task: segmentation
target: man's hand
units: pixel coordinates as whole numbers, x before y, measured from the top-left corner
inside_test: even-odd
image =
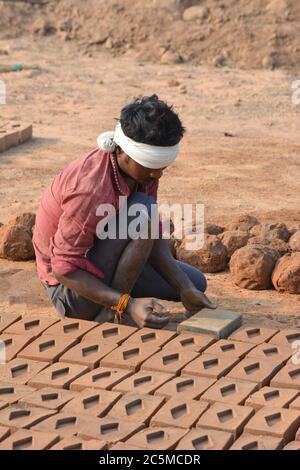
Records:
[[[160,329],[167,325],[169,318],[161,318],[152,313],[155,311],[158,313],[163,313],[165,309],[162,305],[152,298],[131,298],[127,307],[126,311],[132,318],[140,328],[146,327]]]
[[[204,293],[200,291],[195,287],[190,287],[180,292],[181,300],[183,304],[187,311],[191,313],[196,313],[204,308],[215,309],[218,307],[213,303],[212,303]]]

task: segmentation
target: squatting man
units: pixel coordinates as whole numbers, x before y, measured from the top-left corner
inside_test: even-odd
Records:
[[[135,100],[122,109],[114,132],[106,132],[97,138],[98,147],[71,163],[56,176],[43,195],[38,209],[33,239],[39,278],[61,318],[68,317],[102,322],[107,321],[116,321],[140,327],[163,328],[169,319],[161,315],[164,309],[157,299],[181,301],[188,312],[195,313],[203,308],[216,308],[205,294],[206,282],[205,276],[197,269],[188,264],[175,260],[171,253],[167,240],[160,237],[150,237],[152,207],[156,205],[158,185],[164,169],[173,163],[179,152],[179,143],[185,131],[180,119],[172,107],[154,95]],[[147,216],[141,224],[140,232],[148,230],[150,236],[101,238],[96,236],[100,221],[99,206],[109,204],[116,209],[116,225],[123,212],[118,201],[126,199],[127,223],[131,223],[130,208],[135,204],[143,204]]]

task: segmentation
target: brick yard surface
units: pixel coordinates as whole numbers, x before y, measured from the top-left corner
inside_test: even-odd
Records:
[[[292,359],[294,352],[293,343],[299,339],[299,329],[278,330],[253,326],[241,328],[227,339],[192,331],[185,331],[179,334],[167,330],[137,329],[129,326],[107,323],[101,325],[69,319],[61,321],[44,318],[39,319],[27,317],[0,315],[0,338],[7,339],[9,354],[5,363],[0,364],[0,449],[111,450],[143,449],[166,450],[257,450],[298,449],[300,440],[300,368]]]

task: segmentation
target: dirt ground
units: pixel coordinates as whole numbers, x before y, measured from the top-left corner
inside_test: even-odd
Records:
[[[140,62],[134,55],[128,54],[115,58],[105,49],[92,58],[81,52],[76,42],[62,41],[55,37],[39,38],[34,41],[31,36],[0,40],[0,48],[9,48],[9,56],[0,56],[0,61],[40,65],[41,71],[26,71],[2,75],[7,87],[7,105],[0,105],[0,119],[29,121],[34,123],[34,139],[29,143],[0,154],[0,221],[4,223],[18,211],[36,210],[40,196],[55,174],[70,161],[96,146],[96,138],[100,132],[112,129],[120,108],[134,96],[156,93],[176,107],[187,129],[179,159],[166,171],[160,185],[159,202],[201,202],[205,204],[206,222],[226,224],[236,215],[247,213],[255,215],[263,222],[285,222],[290,227],[299,227],[300,179],[300,152],[299,129],[300,105],[294,106],[291,99],[293,79],[300,79],[296,72],[284,70],[244,70],[225,67],[195,66],[191,64],[162,65]],[[300,295],[278,294],[274,291],[247,291],[233,285],[228,272],[208,276],[208,295],[223,308],[243,313],[246,321],[285,326],[300,325]],[[56,315],[37,278],[34,262],[11,262],[0,259],[0,310],[38,315]],[[170,310],[178,321],[183,317],[182,305],[170,304]],[[224,132],[232,133],[233,137],[225,137]],[[180,82],[174,87],[171,80]]]

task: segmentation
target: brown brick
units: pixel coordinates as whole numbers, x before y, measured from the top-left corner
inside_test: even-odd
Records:
[[[20,451],[29,450],[47,450],[56,443],[58,442],[59,438],[57,434],[51,433],[43,433],[37,432],[30,430],[24,429],[20,429],[14,433],[1,444],[0,445],[0,450],[22,450]]]
[[[116,385],[123,380],[133,374],[128,370],[113,368],[108,368],[100,367],[94,370],[93,370],[81,377],[74,381],[70,386],[70,390],[77,391],[81,391],[87,388],[103,389],[110,390]]]
[[[96,417],[104,417],[111,409],[119,399],[122,395],[120,393],[111,391],[104,390],[86,389],[81,394],[70,401],[64,408],[64,412],[70,412],[77,413],[83,415],[90,415]]]
[[[5,149],[7,150],[20,144],[19,130],[14,130],[13,128],[9,127],[6,132],[5,137]]]
[[[100,344],[104,341],[108,341],[116,343],[119,345],[123,343],[127,339],[137,331],[137,328],[125,325],[111,323],[107,322],[99,325],[90,332],[85,335],[85,339],[90,339],[92,336],[97,338]]]
[[[245,358],[236,366],[229,372],[228,377],[233,378],[240,380],[246,380],[258,384],[259,388],[269,384],[271,379],[277,372],[281,368],[281,363],[276,360],[267,359],[259,358]]]
[[[266,407],[259,410],[246,426],[244,431],[257,435],[267,435],[282,438],[285,444],[286,443],[294,439],[297,430],[300,424],[300,412],[296,410],[290,410],[277,407]]]
[[[207,389],[213,385],[217,380],[204,377],[180,376],[181,377],[176,377],[163,385],[155,391],[155,395],[163,396],[169,399],[173,397],[179,398],[183,397],[189,400],[194,400],[198,399],[205,393]]]
[[[267,342],[279,331],[275,329],[266,328],[254,325],[255,326],[251,326],[243,327],[238,330],[229,337],[230,340],[246,342],[258,345],[262,343]]]
[[[297,393],[297,398],[292,401],[289,406],[290,409],[293,409],[300,410],[300,399],[299,392],[300,394],[299,390],[295,393]]]
[[[101,367],[117,367],[123,369],[128,369],[136,372],[141,366],[144,362],[155,354],[159,349],[153,349],[151,345],[144,345],[131,343],[127,343],[120,346],[109,354],[104,358],[100,361]]]
[[[109,417],[113,417],[113,418],[128,422],[143,423],[147,425],[154,414],[157,413],[166,400],[162,397],[156,397],[151,395],[135,393],[136,392],[128,392],[117,402],[109,412]]]
[[[300,450],[300,441],[292,441],[288,443],[282,450]]]
[[[121,451],[128,450],[144,450],[139,447],[131,445],[129,445],[125,442],[126,443],[120,442],[118,442],[110,447],[110,451],[117,450]]]
[[[232,405],[224,403],[214,403],[201,417],[197,423],[197,427],[213,429],[225,431],[232,433],[235,439],[240,436],[246,424],[254,413],[253,409],[249,407],[237,405]]]
[[[9,404],[13,404],[16,403],[23,398],[35,391],[35,389],[31,387],[24,385],[16,385],[12,384],[9,382],[0,382],[0,400],[5,402]]]
[[[74,319],[70,318],[66,318],[61,320],[48,328],[44,334],[56,337],[61,336],[76,339],[80,339],[88,333],[94,330],[99,324],[96,322],[91,321]]]
[[[91,439],[89,438],[104,440],[110,445],[111,445],[119,441],[125,441],[138,432],[144,428],[144,424],[140,423],[135,423],[123,421],[108,416],[104,418],[96,418],[97,422],[92,421],[86,425],[81,427],[80,431],[78,432],[78,436],[87,439]]]
[[[78,364],[84,365],[91,370],[99,366],[101,360],[111,352],[117,348],[117,344],[110,342],[104,342],[99,344],[98,340],[94,338],[84,339],[81,343],[74,346],[61,356],[59,360],[62,362]]]
[[[254,392],[257,388],[256,384],[252,382],[242,381],[225,377],[223,377],[215,384],[211,387],[201,396],[201,400],[207,401],[211,403],[219,402],[239,405],[243,405],[250,394]]]
[[[21,129],[19,131],[19,139],[20,143],[24,143],[32,138],[33,129],[31,124],[26,124],[28,125],[22,125]]]
[[[36,431],[57,433],[61,439],[67,437],[71,437],[77,435],[80,430],[86,426],[88,427],[89,425],[94,426],[99,422],[99,418],[94,418],[90,416],[86,416],[71,412],[66,412],[62,411],[55,415],[54,415],[40,423],[31,428]]]
[[[144,363],[141,368],[143,370],[154,370],[167,373],[171,373],[175,375],[179,375],[181,370],[189,363],[199,356],[199,354],[191,350],[173,350],[167,349],[158,352]]]
[[[299,391],[300,389],[300,364],[296,365],[297,364],[291,364],[289,363],[282,368],[272,379],[270,384],[272,387],[287,388],[291,388],[295,389]]]
[[[11,432],[9,428],[4,426],[0,426],[0,442],[1,442],[8,437],[9,437],[9,436]]]
[[[19,428],[29,428],[57,412],[54,411],[36,408],[34,407],[25,407],[18,405],[11,405],[6,408],[0,411],[0,425],[9,427],[13,431]]]
[[[96,440],[92,439],[90,440],[86,440],[80,439],[76,437],[70,437],[72,438],[67,438],[63,439],[58,443],[53,446],[50,450],[66,450],[70,451],[79,450],[106,450],[108,446],[106,442],[104,441]]]
[[[175,376],[172,374],[162,373],[154,371],[140,371],[121,381],[121,382],[112,388],[115,390],[123,393],[130,392],[134,392],[153,395],[152,394],[164,384],[172,379]]]
[[[151,427],[178,427],[188,429],[195,426],[196,423],[202,414],[207,410],[209,406],[207,402],[192,400],[185,399],[184,397],[180,398],[175,397],[170,399],[155,415],[151,421]]]
[[[84,374],[89,370],[85,366],[72,364],[62,363],[53,364],[43,371],[42,371],[29,381],[29,385],[33,386],[37,388],[49,387],[60,388],[69,388],[70,384],[78,378]]]
[[[32,337],[37,337],[41,335],[45,330],[59,321],[60,320],[48,317],[36,317],[26,316],[16,322],[12,325],[6,329],[5,333],[12,334],[25,335],[29,335]]]
[[[203,429],[199,427],[195,429],[190,430],[186,435],[179,443],[176,448],[176,450],[228,450],[233,441],[233,437],[232,434],[228,432],[209,429]]]
[[[186,375],[206,377],[218,379],[227,374],[238,362],[238,358],[221,356],[221,357],[210,355],[203,354],[199,357],[193,361],[188,364],[182,371],[182,375]]]
[[[281,362],[282,365],[284,365],[292,355],[294,353],[290,347],[286,347],[281,345],[276,345],[268,343],[263,343],[257,346],[248,353],[246,357],[261,357],[267,359],[276,359]]]
[[[159,330],[145,327],[137,331],[126,340],[123,344],[126,344],[130,343],[151,345],[153,349],[159,349],[165,346],[166,347],[169,342],[176,336],[175,332],[167,330]]]
[[[171,450],[175,449],[179,441],[187,434],[187,430],[182,428],[160,427],[162,428],[148,428],[141,431],[136,434],[125,443],[130,448],[135,448],[133,447],[141,448],[145,450]]]
[[[33,339],[31,337],[23,335],[21,335],[7,334],[5,333],[0,336],[0,340],[5,346],[5,362],[8,362],[15,358],[28,344],[32,342]]]
[[[27,395],[19,401],[19,405],[29,405],[35,407],[44,408],[52,410],[60,410],[71,400],[77,396],[77,392],[70,392],[72,391],[56,388],[47,387],[37,390]]]
[[[17,358],[6,364],[0,364],[0,376],[2,381],[6,381],[15,384],[21,384],[19,385],[27,384],[31,378],[32,378],[49,365],[49,363]]]
[[[22,351],[18,355],[18,357],[28,359],[44,361],[50,363],[56,362],[66,351],[76,344],[78,340],[73,338],[69,338],[61,336],[49,335],[43,335],[36,339],[28,346]]]
[[[220,357],[222,356],[227,357],[235,357],[241,359],[245,357],[254,347],[254,345],[250,343],[234,341],[226,340],[220,340],[205,350],[205,354],[209,354],[214,355]]]
[[[205,335],[207,334],[192,333],[186,332],[188,333],[183,333],[177,336],[171,341],[164,346],[164,349],[172,349],[176,351],[183,349],[184,350],[191,350],[195,352],[202,352],[217,341],[213,336]]]
[[[269,406],[281,408],[288,408],[290,403],[292,402],[299,393],[295,390],[291,389],[282,389],[274,387],[264,387],[252,395],[247,399],[245,405],[250,406],[256,410],[258,410],[266,406]]]
[[[299,327],[294,329],[286,329],[282,330],[275,335],[270,341],[271,344],[274,344],[284,346],[291,348],[293,342],[298,341],[300,340],[300,331]]]
[[[231,447],[230,450],[256,450],[254,451],[261,450],[282,450],[283,442],[281,438],[268,436],[256,436],[247,433],[243,433],[235,442]]]
[[[0,333],[4,332],[7,329],[13,324],[17,321],[21,319],[21,315],[17,314],[4,313],[0,313]]]

